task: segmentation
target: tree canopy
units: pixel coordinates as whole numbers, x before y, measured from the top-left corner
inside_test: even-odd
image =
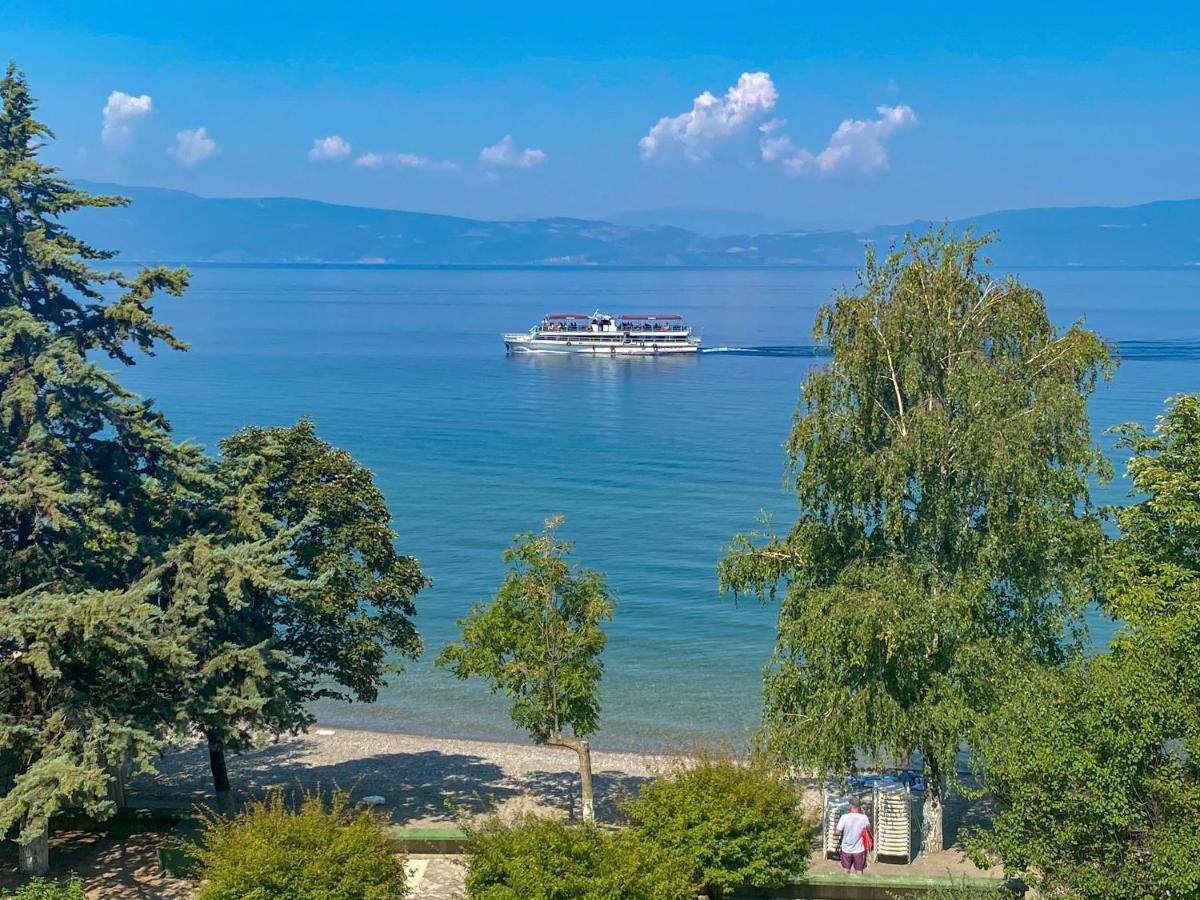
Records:
[[[198,449],[172,441],[165,419],[147,402],[127,393],[101,363],[132,364],[137,353],[151,354],[159,344],[178,349],[183,346],[153,314],[152,300],[158,291],[179,295],[188,283],[185,269],[144,268],[132,279],[97,266],[112,256],[69,235],[59,218],[88,206],[115,206],[123,201],[77,190],[36,157],[51,131],[34,118],[35,105],[23,75],[10,63],[0,84],[0,787],[0,832],[19,822],[24,867],[45,867],[45,835],[49,817],[69,800],[102,811],[107,803],[108,765],[130,753],[135,765],[147,763],[161,722],[171,717],[153,680],[180,660],[177,647],[158,630],[158,617],[147,602],[162,554],[174,543],[176,512],[198,497],[201,461]]]
[[[0,84],[0,835],[16,823],[23,869],[45,870],[49,818],[68,802],[101,816],[114,808],[109,795],[122,769],[146,769],[165,740],[200,729],[208,738],[220,789],[226,749],[243,749],[254,732],[280,733],[304,728],[312,719],[306,703],[320,697],[373,700],[386,675],[420,652],[413,597],[426,582],[415,560],[395,551],[388,509],[369,472],[346,453],[318,439],[307,420],[291,428],[248,428],[223,441],[219,460],[173,438],[163,413],[125,389],[105,366],[124,367],[162,347],[187,349],[153,313],[158,293],[183,294],[188,271],[151,266],[130,278],[104,265],[115,253],[94,248],[69,234],[62,217],[83,208],[120,206],[124,199],[79,191],[37,158],[52,133],[34,117],[35,105],[23,75],[10,63]]]
[[[462,638],[444,648],[436,664],[450,668],[458,678],[484,677],[494,690],[509,695],[513,722],[530,733],[536,742],[575,749],[580,756],[584,817],[592,818],[589,748],[585,739],[597,730],[600,710],[599,683],[603,670],[602,652],[608,639],[601,624],[613,616],[614,601],[601,572],[572,566],[568,558],[574,547],[555,536],[562,517],[548,519],[541,534],[528,532],[517,535],[502,557],[511,566],[491,604],[476,604],[461,622]]]
[[[415,594],[428,583],[414,558],[396,552],[388,507],[371,474],[348,453],[321,440],[307,418],[288,428],[247,428],[221,441],[222,455],[213,472],[214,498],[194,524],[201,541],[173,559],[161,601],[197,664],[183,675],[179,722],[204,734],[209,744],[217,793],[226,808],[231,803],[223,753],[248,748],[256,734],[296,733],[314,721],[308,704],[321,698],[373,701],[389,673],[402,671],[401,659],[418,656],[422,644],[413,623]]]
[[[765,724],[770,746],[788,760],[828,772],[849,770],[862,753],[887,760],[922,754],[930,789],[925,819],[930,842],[940,842],[940,798],[975,715],[993,704],[1016,668],[1028,662],[1058,663],[1068,656],[1062,637],[1090,595],[1093,565],[1103,538],[1100,517],[1090,501],[1088,479],[1110,473],[1090,434],[1086,398],[1113,363],[1101,339],[1078,324],[1061,331],[1049,320],[1042,295],[1013,277],[992,278],[980,254],[989,239],[935,232],[912,238],[880,260],[870,248],[855,288],[841,291],[818,313],[813,336],[831,359],[805,379],[786,449],[790,482],[799,506],[795,524],[785,535],[737,535],[718,572],[722,587],[771,599],[783,585],[775,653],[766,674]]]
[[[1191,897],[1200,893],[1200,842],[1193,825],[1200,813],[1200,610],[1200,396],[1175,397],[1151,434],[1136,425],[1123,426],[1123,446],[1132,452],[1127,469],[1140,502],[1114,512],[1121,533],[1106,555],[1104,605],[1121,622],[1107,650],[1060,671],[1049,669],[1017,688],[990,720],[977,750],[985,787],[994,799],[998,816],[971,841],[981,862],[997,858],[1048,896],[1061,894],[1083,898],[1141,897]]]

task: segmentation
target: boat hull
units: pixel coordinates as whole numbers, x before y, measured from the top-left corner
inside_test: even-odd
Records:
[[[692,354],[698,352],[700,345],[699,340],[653,342],[637,341],[624,342],[576,340],[539,340],[526,334],[505,334],[504,339],[506,349],[510,354],[535,353],[565,354],[595,356],[654,356]]]

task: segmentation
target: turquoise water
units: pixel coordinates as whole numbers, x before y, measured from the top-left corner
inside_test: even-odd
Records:
[[[188,354],[164,353],[121,376],[167,411],[178,434],[208,444],[244,424],[284,424],[310,413],[323,437],[350,450],[374,472],[389,501],[402,549],[416,556],[435,584],[419,596],[419,621],[427,652],[372,705],[321,705],[317,712],[325,723],[466,736],[515,737],[502,702],[433,668],[431,662],[471,603],[488,598],[502,576],[501,552],[511,536],[560,511],[580,562],[607,572],[620,600],[607,654],[600,745],[624,747],[745,739],[759,720],[761,672],[772,644],[774,609],[722,599],[716,591],[715,564],[733,532],[754,527],[760,510],[787,522],[792,502],[783,490],[782,450],[799,384],[812,364],[811,326],[816,308],[854,273],[824,270],[433,270],[263,267],[197,269],[187,298],[160,302],[159,311],[194,348]],[[1025,272],[1025,279],[1045,292],[1054,319],[1063,325],[1080,317],[1121,347],[1124,363],[1091,406],[1097,434],[1117,421],[1152,421],[1169,393],[1200,389],[1200,271],[1053,271]],[[702,330],[708,353],[685,359],[586,359],[504,355],[500,331],[525,329],[549,311],[590,312],[597,307],[611,313],[681,311]],[[1098,499],[1119,502],[1128,487],[1118,478]]]

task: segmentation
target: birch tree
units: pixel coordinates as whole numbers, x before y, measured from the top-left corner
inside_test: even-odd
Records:
[[[926,778],[923,845],[941,849],[943,797],[956,783],[956,758],[980,713],[993,707],[1027,663],[1058,665],[1069,652],[1064,637],[1090,595],[1090,565],[1103,541],[1100,518],[1089,497],[1089,478],[1111,474],[1090,434],[1086,398],[1113,364],[1102,340],[1078,323],[1060,331],[1050,320],[1041,294],[1014,277],[992,277],[979,254],[989,239],[934,232],[912,239],[882,259],[869,249],[855,288],[841,291],[818,313],[813,336],[832,358],[804,381],[786,450],[789,482],[798,502],[797,519],[788,533],[737,535],[718,570],[722,587],[780,601],[777,641],[765,682],[765,728],[770,746],[787,761],[827,773],[849,771],[860,758],[889,761],[919,755]]]
[[[481,677],[488,679],[493,692],[503,692],[512,699],[511,716],[516,724],[529,732],[537,744],[567,748],[577,753],[581,779],[582,819],[595,822],[589,737],[598,727],[600,708],[598,688],[603,669],[602,652],[608,638],[600,623],[611,620],[615,603],[601,572],[572,566],[568,558],[574,546],[556,537],[562,516],[547,519],[543,532],[518,534],[502,557],[511,566],[491,604],[476,604],[460,623],[462,639],[447,646],[436,661],[460,678]]]

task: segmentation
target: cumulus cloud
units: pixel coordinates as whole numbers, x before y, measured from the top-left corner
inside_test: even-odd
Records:
[[[481,150],[479,156],[480,162],[490,165],[530,168],[542,163],[547,159],[547,155],[543,150],[535,148],[517,148],[510,134],[505,135],[500,141]]]
[[[778,99],[778,93],[768,72],[742,72],[736,84],[728,88],[721,99],[706,90],[694,99],[692,109],[679,115],[662,117],[639,142],[643,157],[649,159],[669,145],[678,144],[689,159],[697,160],[709,157],[712,145],[744,131],[771,111]]]
[[[183,165],[192,166],[214,155],[219,149],[217,143],[207,135],[206,127],[202,126],[195,129],[186,129],[176,133],[176,145],[171,152]]]
[[[870,172],[886,168],[888,161],[885,140],[894,134],[915,124],[917,120],[914,111],[907,105],[877,107],[878,118],[869,120],[845,119],[833,133],[824,149],[816,153],[797,146],[781,129],[786,123],[782,120],[773,120],[761,126],[760,153],[764,161],[778,164],[793,174],[816,172],[827,174],[843,171]]]
[[[373,168],[392,167],[422,169],[449,170],[456,168],[454,163],[447,161],[437,161],[424,156],[408,153],[382,153],[370,152],[358,157],[355,161],[355,165],[366,168]]]
[[[148,95],[133,96],[120,91],[111,91],[102,112],[101,141],[109,146],[121,146],[129,140],[134,124],[143,117],[152,111],[152,98]]]
[[[314,139],[312,148],[308,152],[309,159],[315,161],[339,159],[351,154],[351,145],[338,135],[332,135],[322,138]]]

